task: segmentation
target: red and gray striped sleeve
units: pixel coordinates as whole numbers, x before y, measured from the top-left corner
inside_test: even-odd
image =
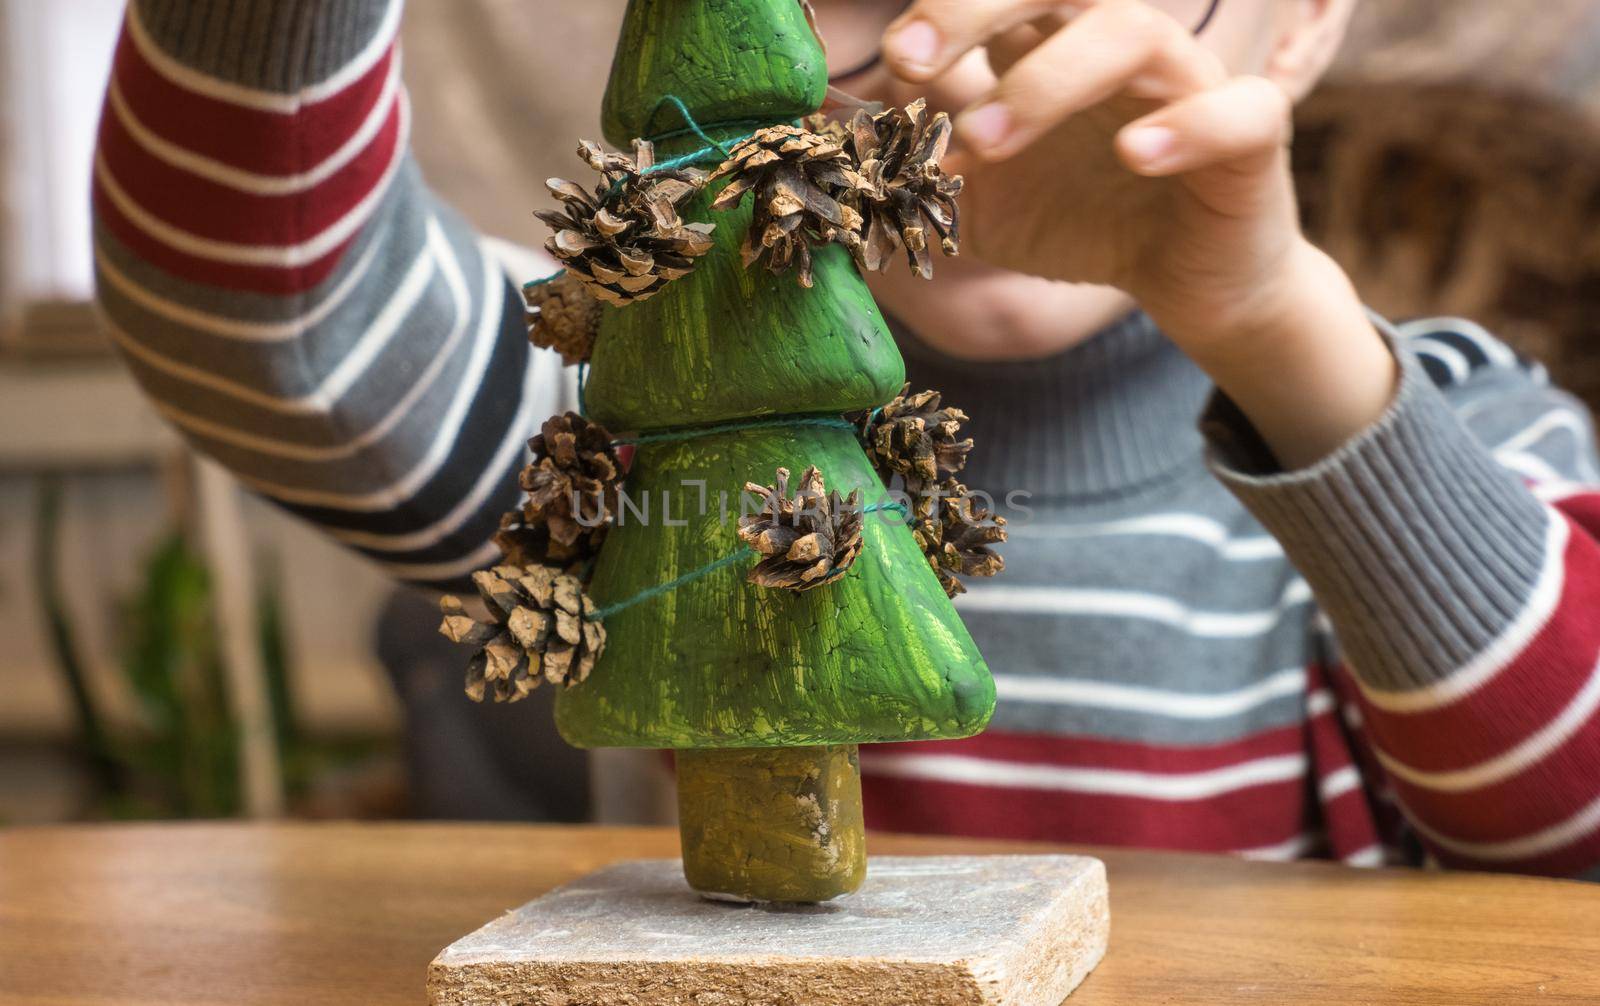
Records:
[[[408,152],[408,109],[396,39],[402,0],[137,0],[130,4],[108,88],[94,167],[95,246],[98,296],[111,335],[155,405],[198,449],[220,460],[246,484],[377,561],[396,577],[423,583],[451,583],[494,558],[491,540],[500,512],[513,507],[526,436],[538,418],[565,405],[558,359],[528,349],[518,292],[484,242],[427,191]]]
[[[1549,385],[1543,372],[1471,323],[1435,318],[1389,332],[1402,364],[1402,384],[1385,417],[1328,458],[1303,471],[1273,472],[1259,442],[1237,411],[1220,399],[1207,414],[1214,471],[1282,543],[1330,620],[1379,779],[1369,788],[1391,788],[1411,828],[1434,856],[1445,865],[1559,875],[1583,875],[1600,864],[1600,470],[1590,416],[1579,402]]]

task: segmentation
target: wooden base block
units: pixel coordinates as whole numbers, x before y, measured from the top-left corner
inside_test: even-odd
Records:
[[[564,886],[490,923],[444,950],[429,968],[428,993],[433,1006],[872,1006],[1058,1006],[1102,959],[1110,932],[1105,866],[1096,859],[1066,856],[990,856],[982,857],[877,857],[870,860],[866,882],[858,893],[821,905],[734,905],[703,900],[690,890],[675,859],[619,863]]]

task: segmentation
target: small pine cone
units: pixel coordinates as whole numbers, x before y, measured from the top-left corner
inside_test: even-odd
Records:
[[[652,144],[636,139],[633,157],[606,152],[591,142],[581,141],[578,154],[603,177],[591,194],[577,183],[561,179],[549,179],[546,188],[564,204],[561,211],[538,211],[535,215],[555,232],[545,245],[599,301],[620,306],[651,297],[669,282],[693,271],[697,259],[711,250],[714,224],[683,223],[676,207],[704,184],[704,173],[693,169],[650,170],[655,162]]]
[[[847,146],[868,186],[864,198],[852,203],[866,220],[856,258],[863,269],[886,271],[894,253],[903,246],[913,271],[926,278],[933,276],[929,232],[930,228],[945,255],[956,256],[959,250],[959,214],[956,200],[963,186],[963,177],[947,175],[939,164],[947,152],[953,128],[946,112],[928,115],[925,100],[919,99],[903,109],[891,108],[876,115],[858,109],[851,120]]]
[[[524,296],[528,312],[528,335],[533,345],[559,352],[568,366],[588,361],[598,332],[602,313],[602,304],[573,273],[564,273],[555,279],[524,287]]]
[[[591,617],[596,608],[576,578],[552,567],[502,565],[473,574],[473,582],[490,613],[491,621],[478,621],[468,615],[461,601],[452,595],[441,598],[442,623],[439,631],[453,642],[477,648],[468,665],[465,690],[472,700],[482,702],[492,687],[495,702],[516,702],[530,694],[542,681],[571,687],[586,679],[606,646],[605,627]]]
[[[528,445],[535,458],[520,474],[519,483],[528,494],[521,513],[525,528],[543,528],[548,534],[548,556],[562,563],[597,553],[607,527],[615,513],[622,468],[607,430],[571,412],[549,418]],[[531,547],[537,544],[524,537],[522,546]]]
[[[504,513],[493,541],[502,554],[502,564],[518,566],[551,565],[560,568],[563,572],[585,578],[585,568],[590,560],[597,556],[605,539],[609,523],[586,529],[572,544],[564,545],[552,539],[547,524],[528,525],[521,510]]]
[[[970,418],[959,409],[941,406],[941,393],[931,390],[909,396],[907,383],[896,398],[880,409],[867,413],[858,420],[859,438],[886,486],[897,473],[904,478],[908,491],[915,493],[961,471],[973,446],[972,438],[957,439],[961,426]]]
[[[1008,540],[1005,519],[994,514],[982,497],[973,495],[967,487],[951,478],[937,486],[937,492],[919,496],[913,507],[913,533],[949,596],[954,597],[966,591],[958,577],[991,577],[1004,570],[1004,559],[990,547]]]
[[[813,465],[803,473],[799,489],[791,498],[789,494],[789,470],[777,468],[775,487],[748,483],[745,492],[760,495],[766,500],[760,513],[740,517],[738,536],[764,558],[749,573],[748,581],[764,587],[803,591],[829,583],[843,575],[861,552],[863,523],[860,489],[843,499],[837,491],[825,492],[823,475]]]
[[[852,248],[859,243],[864,218],[842,200],[848,192],[866,187],[866,182],[854,169],[849,156],[838,141],[791,125],[778,125],[763,129],[734,147],[729,158],[710,176],[713,181],[727,176],[732,179],[712,203],[713,210],[730,210],[748,192],[754,192],[753,218],[741,252],[746,268],[760,260],[776,275],[794,266],[801,286],[812,287],[811,246],[836,242]]]

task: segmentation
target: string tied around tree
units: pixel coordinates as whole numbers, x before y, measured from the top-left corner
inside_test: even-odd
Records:
[[[856,108],[847,124],[819,116],[788,124],[741,120],[701,125],[681,98],[668,93],[653,103],[644,123],[671,106],[685,125],[632,142],[632,153],[612,152],[582,140],[577,153],[601,178],[590,188],[558,177],[546,185],[561,207],[535,213],[553,231],[545,246],[565,268],[524,285],[531,341],[578,367],[578,412],[551,418],[530,444],[534,457],[519,479],[528,495],[521,509],[504,516],[496,539],[503,561],[472,579],[491,617],[474,620],[455,596],[443,599],[443,634],[476,650],[468,671],[468,695],[516,702],[544,681],[571,687],[583,681],[605,648],[604,620],[740,563],[752,565],[744,578],[759,588],[799,593],[828,587],[844,579],[865,547],[864,518],[887,511],[908,527],[948,595],[962,590],[958,575],[991,575],[1004,565],[989,546],[1004,539],[1004,520],[980,508],[950,503],[967,489],[954,480],[972,443],[954,439],[965,414],[941,407],[937,393],[907,394],[858,415],[781,415],[615,436],[587,418],[586,371],[607,312],[645,301],[691,273],[713,246],[714,221],[687,221],[682,214],[690,199],[718,182],[723,189],[704,206],[722,215],[749,198],[755,204],[741,254],[746,269],[759,265],[811,287],[811,251],[820,245],[841,244],[861,269],[884,269],[901,248],[917,275],[931,277],[930,243],[957,255],[959,178],[941,172],[951,127],[945,113],[929,114],[920,99],[903,109]],[[761,510],[739,515],[739,549],[601,607],[586,590],[617,508],[624,467],[618,450],[777,427],[853,430],[887,490],[898,478],[908,493],[933,493],[935,501],[862,503],[862,490],[828,490],[820,469],[808,465],[792,493],[789,470],[779,467],[773,484],[747,483],[742,491],[763,497]],[[693,135],[703,146],[657,161],[654,143]],[[964,532],[962,523],[977,519],[983,529]]]
[[[535,213],[553,232],[545,246],[566,268],[523,285],[531,342],[558,351],[569,365],[589,359],[604,316],[600,304],[622,307],[648,298],[694,270],[696,261],[710,250],[714,222],[684,222],[680,212],[687,200],[713,182],[727,183],[708,207],[712,213],[728,212],[750,195],[754,215],[741,252],[746,268],[761,263],[775,273],[792,272],[803,286],[811,285],[811,250],[830,243],[844,246],[863,270],[885,271],[901,249],[916,275],[932,278],[931,246],[952,257],[960,252],[958,197],[963,179],[942,172],[952,128],[947,113],[929,113],[924,101],[879,111],[857,107],[846,124],[817,114],[799,122],[767,124],[742,119],[701,125],[680,97],[668,93],[657,100],[646,122],[670,105],[686,125],[633,142],[633,154],[607,153],[590,141],[579,142],[578,155],[603,178],[592,190],[562,178],[546,183],[563,208]],[[703,146],[666,160],[655,160],[655,142],[686,135],[701,139]],[[715,140],[710,130],[755,128],[724,141]],[[698,167],[716,164],[709,174]]]

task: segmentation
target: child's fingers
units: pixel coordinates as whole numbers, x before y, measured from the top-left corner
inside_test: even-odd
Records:
[[[997,78],[1005,74],[1053,32],[1042,31],[1035,22],[1015,27],[988,39],[984,48],[991,71]]]
[[[988,160],[1003,160],[1031,144],[1070,116],[1100,103],[1137,83],[1141,97],[1177,98],[1218,85],[1228,77],[1219,59],[1194,41],[1176,21],[1136,0],[1103,0],[1026,54],[1001,78],[993,94],[957,119],[957,132],[964,142]]]
[[[924,82],[945,71],[963,55],[993,37],[1041,16],[1063,10],[1069,14],[1093,4],[1097,0],[1077,0],[1071,3],[1060,0],[917,0],[908,11],[893,22],[885,35],[883,54],[890,69],[902,78],[916,82]]]
[[[1131,170],[1150,177],[1170,176],[1277,151],[1287,143],[1291,134],[1291,101],[1280,86],[1262,77],[1242,76],[1168,106],[1122,128],[1115,141],[1118,154]]]

